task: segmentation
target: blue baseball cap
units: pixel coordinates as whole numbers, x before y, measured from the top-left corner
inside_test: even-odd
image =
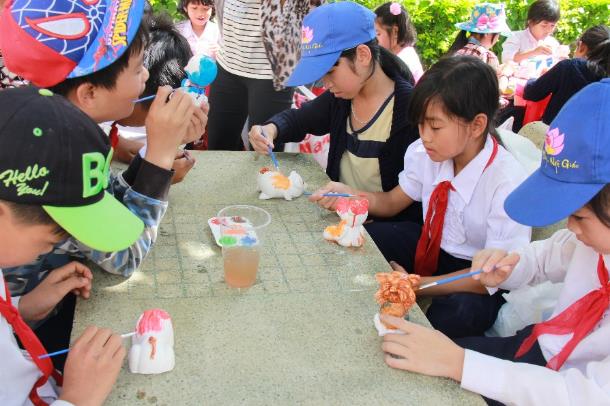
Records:
[[[296,67],[286,82],[286,86],[297,86],[312,83],[319,79],[327,73],[337,61],[344,50],[350,49],[376,38],[375,23],[375,14],[370,10],[356,3],[345,1],[335,3],[329,3],[316,8],[304,18],[302,30],[301,58]]]
[[[564,106],[549,127],[543,148],[541,166],[508,196],[504,205],[505,210],[511,218],[522,224],[539,227],[555,223],[567,217],[589,202],[606,184],[610,183],[610,77],[589,85],[573,96]]]
[[[68,78],[82,77],[103,69],[116,61],[128,48],[141,24],[144,8],[145,0],[8,0],[0,19],[0,42],[5,64],[10,71],[41,87],[53,86]]]

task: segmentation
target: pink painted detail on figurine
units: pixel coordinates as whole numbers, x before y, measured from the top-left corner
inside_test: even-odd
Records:
[[[150,310],[146,310],[141,316],[137,326],[137,332],[140,336],[147,332],[158,332],[162,330],[162,320],[169,320],[170,318],[169,314],[163,310],[159,309],[152,309]]]

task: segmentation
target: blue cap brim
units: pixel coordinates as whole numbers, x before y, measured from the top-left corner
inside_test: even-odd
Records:
[[[606,184],[594,184],[561,182],[551,178],[538,169],[509,195],[505,201],[504,208],[509,217],[521,224],[537,227],[543,227],[557,222],[566,218],[589,202]]]
[[[323,77],[332,67],[339,58],[341,54],[341,50],[337,52],[309,57],[306,56],[301,58],[295,69],[285,83],[285,85],[291,87],[304,85],[312,83]]]

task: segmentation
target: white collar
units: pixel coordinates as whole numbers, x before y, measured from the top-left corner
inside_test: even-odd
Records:
[[[440,170],[436,178],[433,183],[434,188],[443,181],[449,180],[455,190],[467,204],[469,204],[476,186],[484,171],[493,151],[493,144],[492,136],[488,134],[484,147],[460,172],[456,177],[454,174],[454,164],[452,159],[441,162],[440,166]]]

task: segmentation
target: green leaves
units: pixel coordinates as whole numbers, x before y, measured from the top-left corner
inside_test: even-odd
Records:
[[[429,66],[438,60],[450,46],[458,32],[454,25],[459,22],[468,20],[473,6],[478,1],[470,0],[404,0],[400,2],[409,12],[417,30],[418,36],[416,47],[424,65]],[[588,28],[598,24],[607,24],[610,19],[610,3],[606,0],[560,0],[562,17],[554,36],[563,44],[570,45]],[[534,0],[504,0],[507,12],[508,24],[514,31],[525,29],[528,7]],[[175,18],[180,18],[176,10],[176,0],[149,0],[155,10],[165,10]],[[373,10],[387,0],[354,0]],[[501,51],[501,42],[494,47],[495,52],[499,55]]]

